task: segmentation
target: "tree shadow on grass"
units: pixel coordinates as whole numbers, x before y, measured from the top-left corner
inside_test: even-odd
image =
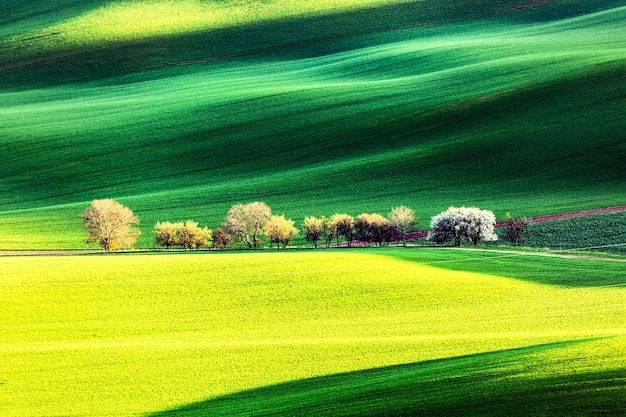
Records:
[[[532,377],[524,365],[530,356],[547,350],[563,348],[594,339],[556,343],[401,365],[366,370],[289,382],[235,393],[152,414],[152,417],[247,416],[407,416],[495,416],[560,415],[564,416],[587,415],[623,415],[626,411],[626,390],[623,385],[626,370],[571,373],[564,372],[552,377]]]

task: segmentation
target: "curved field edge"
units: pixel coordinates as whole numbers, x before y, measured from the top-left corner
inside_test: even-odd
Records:
[[[449,270],[491,274],[546,285],[552,285],[572,288],[626,286],[626,272],[622,263],[606,259],[560,258],[543,255],[551,255],[542,253],[531,254],[516,250],[496,251],[468,248],[451,248],[393,248],[376,250],[372,253],[385,256],[389,256],[402,260]]]
[[[0,336],[3,361],[0,412],[6,416],[65,415],[128,415],[166,409],[204,399],[299,379],[553,343],[623,334],[623,287],[605,287],[605,279],[598,273],[584,285],[577,281],[593,270],[624,277],[623,269],[612,271],[613,264],[568,260],[572,268],[563,268],[563,259],[542,267],[562,274],[560,282],[545,280],[553,285],[490,275],[499,270],[487,260],[479,274],[441,269],[440,259],[462,265],[477,263],[475,254],[436,250],[414,250],[421,254],[419,262],[393,258],[409,251],[398,250],[355,252],[338,251],[282,253],[197,254],[45,257],[0,257],[1,312],[0,322],[6,330]],[[597,342],[580,344],[580,350],[549,356],[559,363],[574,364],[582,379],[586,372],[610,375],[623,353],[623,337],[602,348]],[[555,363],[526,367],[532,378],[563,374],[566,370]],[[525,358],[514,363],[515,373],[523,373],[525,363],[533,365]],[[536,259],[527,256],[526,264],[531,265]],[[537,272],[529,268],[528,279]]]
[[[405,416],[497,416],[506,415],[517,416],[540,415],[562,416],[619,415],[625,413],[626,391],[623,385],[625,367],[618,364],[626,354],[624,337],[615,339],[583,340],[541,345],[354,372],[291,382],[223,396],[149,415],[153,417],[242,416],[274,415],[289,416],[378,416],[382,415]],[[578,354],[587,349],[591,350],[600,349],[605,361],[615,361],[615,366],[600,370],[583,364]]]

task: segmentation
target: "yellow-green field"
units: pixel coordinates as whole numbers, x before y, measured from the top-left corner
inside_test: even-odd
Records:
[[[537,385],[549,378],[561,378],[577,390],[577,374],[598,373],[610,386],[594,392],[619,400],[625,393],[615,375],[626,375],[626,288],[614,281],[626,282],[623,263],[517,256],[514,263],[554,262],[546,273],[574,284],[557,286],[493,275],[488,271],[502,268],[506,258],[460,251],[417,249],[377,251],[303,251],[280,253],[94,255],[86,256],[0,257],[0,357],[0,416],[122,416],[158,412],[194,403],[198,406],[174,415],[258,415],[259,399],[242,403],[240,398],[213,412],[212,398],[279,383],[401,364],[417,364],[422,373],[401,383],[450,380],[450,372],[479,379],[489,386],[531,380]],[[344,377],[365,390],[393,382],[360,374]],[[581,287],[575,281],[601,269],[614,280],[610,286],[597,279]],[[376,401],[361,395],[355,405],[341,413],[340,401],[329,415],[345,415],[361,406],[376,406]],[[440,396],[462,394],[453,381]],[[481,273],[451,270],[470,264]],[[459,356],[495,352],[478,360]],[[298,385],[285,388],[291,396],[298,396]],[[408,368],[391,369],[389,375],[402,375]],[[583,395],[575,405],[588,411]],[[274,398],[271,389],[259,397]],[[270,407],[269,414],[280,414],[280,409]],[[331,398],[317,390],[320,400]],[[413,392],[407,397],[419,405]],[[246,410],[236,409],[246,403]]]

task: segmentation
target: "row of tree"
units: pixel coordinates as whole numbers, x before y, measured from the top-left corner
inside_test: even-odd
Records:
[[[267,203],[253,202],[248,204],[236,204],[229,209],[224,222],[214,231],[200,226],[193,220],[182,222],[157,222],[154,228],[154,244],[165,248],[180,247],[189,249],[213,246],[222,250],[237,241],[250,248],[259,248],[262,244],[261,235],[268,239],[270,247],[274,245],[285,247],[300,233],[294,222],[283,215],[274,215]],[[349,247],[355,242],[382,245],[387,242],[398,241],[405,245],[409,236],[417,230],[419,221],[410,207],[401,206],[392,208],[386,217],[377,213],[363,213],[355,217],[338,213],[328,217],[306,216],[302,227],[303,238],[317,248],[320,243],[328,246],[345,242]],[[81,215],[84,227],[88,234],[87,242],[100,244],[106,252],[133,246],[141,233],[138,228],[139,220],[130,209],[111,199],[95,200]],[[430,224],[429,240],[439,244],[452,242],[458,247],[466,240],[474,244],[497,240],[497,236],[494,232],[495,216],[492,212],[474,207],[450,207],[449,209],[433,217]],[[529,223],[524,221],[510,219],[509,234],[520,242]]]
[[[386,219],[383,215],[376,213],[362,213],[355,218],[347,214],[335,214],[328,218],[324,216],[318,218],[313,216],[305,217],[303,227],[304,239],[317,247],[319,242],[324,242],[328,247],[335,240],[338,245],[342,239],[350,247],[354,241],[369,244],[373,243],[380,245],[386,242],[395,241],[401,241],[405,246],[407,236],[416,230],[419,222],[415,217],[413,209],[403,206],[392,208]]]
[[[155,226],[155,245],[169,248],[175,246],[187,248],[207,247],[212,240],[214,248],[225,248],[234,241],[238,241],[250,248],[259,248],[262,244],[261,235],[269,241],[270,248],[274,245],[285,247],[301,232],[294,226],[294,221],[282,215],[273,215],[269,206],[260,201],[247,204],[237,204],[227,212],[225,221],[214,231],[199,228],[196,222],[190,221],[183,223],[158,222]],[[413,210],[407,207],[401,206],[392,209],[387,218],[377,213],[363,213],[356,218],[346,214],[335,214],[330,217],[317,217],[309,216],[305,218],[302,231],[305,240],[312,243],[316,248],[320,242],[329,246],[333,243],[347,242],[350,247],[355,240],[365,243],[373,243],[381,245],[385,242],[400,240],[405,244],[407,235],[416,230],[418,222],[415,218]]]

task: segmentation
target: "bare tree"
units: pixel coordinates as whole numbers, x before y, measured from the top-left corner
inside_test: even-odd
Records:
[[[396,231],[402,238],[403,246],[406,246],[406,236],[416,230],[418,222],[415,217],[414,211],[408,207],[404,206],[400,206],[392,208],[388,216],[389,223],[394,227]]]
[[[505,222],[507,225],[505,231],[506,239],[515,245],[520,245],[523,243],[529,228],[533,223],[531,218],[519,218],[515,219],[511,217],[510,213],[506,213]]]
[[[338,245],[340,236],[343,236],[349,247],[350,246],[355,236],[355,225],[354,218],[347,214],[335,214],[331,217],[330,221],[335,232],[335,236],[337,240]]]
[[[260,242],[258,236],[262,229],[263,225],[271,216],[271,208],[264,203],[260,202],[254,202],[247,204],[238,204],[233,206],[227,213],[226,220],[228,227],[238,239],[245,243],[249,248],[257,248]]]
[[[122,248],[132,247],[136,242],[141,232],[134,226],[139,224],[139,220],[130,209],[111,199],[105,199],[101,200],[93,200],[92,204],[81,214],[84,228],[88,234],[87,243],[96,243],[103,247],[105,252],[113,251]]]
[[[229,246],[232,241],[232,236],[226,224],[222,223],[212,234],[213,246],[218,249],[224,249]]]

